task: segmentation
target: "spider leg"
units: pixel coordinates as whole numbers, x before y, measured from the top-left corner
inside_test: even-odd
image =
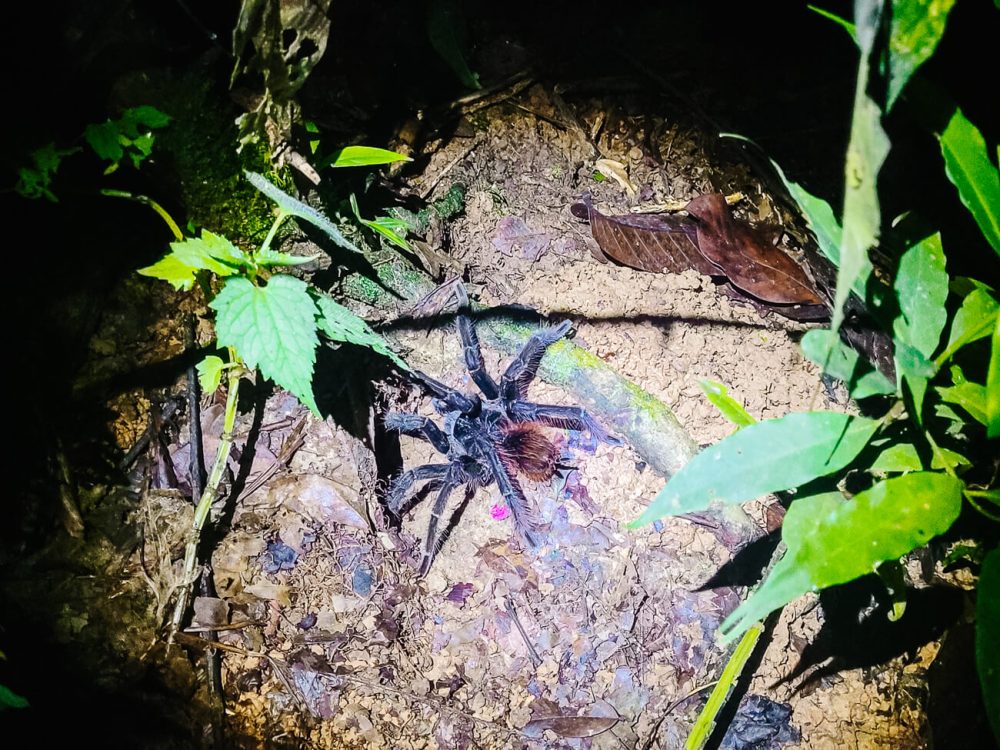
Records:
[[[472,399],[419,371],[414,369],[413,373],[417,380],[450,410],[468,414],[475,412],[479,403],[477,399]]]
[[[490,468],[505,502],[511,511],[515,527],[529,547],[536,548],[540,545],[541,534],[540,522],[524,494],[522,489],[517,481],[509,472],[494,450],[489,450],[487,456]]]
[[[446,476],[451,468],[449,464],[425,464],[410,469],[397,476],[392,482],[386,496],[386,505],[393,515],[398,516],[404,504],[412,494],[411,490],[416,482],[429,479],[440,480]]]
[[[516,401],[510,405],[509,412],[516,421],[525,422],[536,422],[540,424],[553,427],[582,431],[587,430],[597,439],[612,445],[620,445],[622,441],[608,433],[588,412],[581,407],[575,407],[541,404],[524,401]]]
[[[500,384],[500,396],[507,402],[526,397],[528,386],[536,375],[546,349],[565,335],[572,325],[568,320],[555,327],[540,329],[532,335],[502,376]]]
[[[385,424],[387,428],[412,436],[421,437],[429,442],[440,452],[447,455],[450,447],[447,435],[432,421],[426,417],[411,413],[389,412],[385,417]]]
[[[458,305],[457,322],[461,339],[463,344],[463,353],[466,367],[474,381],[488,400],[495,400],[499,394],[498,386],[486,369],[479,340],[472,321],[467,313],[470,309],[469,299],[464,285],[458,284],[455,288],[455,294]]]
[[[424,545],[424,550],[420,570],[420,575],[426,575],[443,540],[438,540],[437,529],[451,493],[455,488],[461,484],[464,478],[463,474],[453,465],[448,467],[448,473],[440,489],[432,509]]]

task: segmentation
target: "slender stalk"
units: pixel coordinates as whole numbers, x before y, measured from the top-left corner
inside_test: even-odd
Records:
[[[186,546],[181,582],[172,618],[168,643],[172,643],[174,635],[179,629],[189,602],[191,586],[196,578],[195,573],[197,553],[203,527],[208,517],[212,506],[218,495],[218,488],[222,478],[232,445],[240,382],[243,367],[234,367],[228,370],[228,389],[223,430],[214,463],[194,514],[191,537]],[[230,362],[239,362],[235,349],[228,347]]]
[[[168,226],[177,241],[182,241],[184,237],[182,232],[177,224],[166,210],[155,201],[146,196],[135,194],[125,191],[109,189],[102,189],[99,194],[109,197],[116,197],[134,201],[148,206],[156,212],[164,221]]]
[[[258,252],[262,252],[270,248],[271,243],[276,235],[277,231],[282,223],[290,214],[281,209],[280,208],[275,219],[275,220],[269,230],[267,235]]]

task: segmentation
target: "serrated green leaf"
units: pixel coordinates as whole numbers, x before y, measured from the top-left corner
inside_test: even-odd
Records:
[[[861,359],[855,351],[842,342],[838,334],[828,329],[814,329],[806,333],[800,343],[804,356],[817,365],[827,374],[844,382],[855,399],[860,399],[875,395],[891,395],[896,393],[896,386],[887,378]]]
[[[1000,256],[1000,177],[997,170],[990,161],[986,148],[986,142],[979,130],[957,108],[939,139],[944,160],[946,173],[958,190],[960,199],[972,214],[989,244]]]
[[[306,264],[315,261],[320,257],[319,255],[305,256],[297,256],[285,253],[274,251],[269,248],[265,248],[255,253],[255,260],[259,266],[264,267],[287,266],[296,266]]]
[[[323,162],[323,166],[339,167],[351,167],[372,166],[404,161],[412,161],[412,158],[394,151],[368,146],[347,146],[336,152]]]
[[[199,382],[203,393],[212,393],[217,390],[220,384],[222,372],[225,364],[220,357],[213,355],[209,355],[195,366],[199,376]]]
[[[964,299],[952,322],[947,346],[935,361],[939,364],[944,362],[965,345],[990,335],[1000,313],[1000,306],[987,288],[975,288]]]
[[[365,321],[331,298],[313,290],[315,302],[319,314],[317,321],[320,330],[329,338],[335,341],[350,343],[368,348],[391,359],[395,364],[405,370],[410,370],[409,366],[396,354],[389,347],[385,340],[371,329]]]
[[[250,265],[250,259],[245,253],[223,236],[215,234],[204,228],[199,237],[171,243],[172,254],[182,262],[196,269],[207,270],[222,276],[228,276],[236,273],[239,267]]]
[[[987,392],[985,386],[970,382],[965,382],[958,385],[947,387],[940,387],[936,388],[942,400],[961,407],[977,421],[987,426]]]
[[[312,390],[312,378],[318,340],[316,329],[315,308],[306,283],[291,276],[279,274],[271,277],[266,287],[258,287],[245,278],[230,278],[210,305],[217,313],[216,323],[217,339],[220,346],[234,347],[244,362],[251,368],[259,368],[264,375],[293,394],[314,412],[318,414]]]
[[[1000,641],[1000,549],[994,548],[985,558],[981,571],[976,594],[976,661],[986,714],[990,722],[995,737],[1000,742],[1000,649],[998,645]]]
[[[473,89],[481,89],[478,77],[469,67],[465,59],[466,39],[466,20],[460,4],[457,0],[431,0],[427,7],[427,33],[432,46],[451,68],[465,87]]]
[[[636,527],[666,516],[706,509],[713,503],[737,503],[749,501],[768,493],[797,487],[815,478],[831,474],[847,466],[866,445],[879,427],[879,421],[831,412],[792,413],[782,418],[762,421],[744,428],[699,453],[672,477],[641,516],[629,526]]]
[[[878,563],[898,558],[948,530],[961,510],[963,482],[946,474],[931,472],[918,472],[882,481],[846,502],[837,492],[794,499],[783,522],[782,536],[788,550],[758,590],[723,622],[720,629],[726,641],[732,640],[754,623],[802,594],[847,582],[872,572]]]
[[[932,55],[944,31],[948,15],[955,0],[892,0],[888,64],[889,70],[887,92],[887,111],[891,110],[908,80],[920,65]]]
[[[139,134],[139,128],[159,129],[169,124],[171,117],[155,107],[148,105],[142,105],[125,110],[120,120],[122,131],[134,138]]]
[[[27,708],[30,704],[26,699],[15,693],[4,685],[0,683],[0,712],[8,708]]]
[[[177,290],[190,290],[193,286],[198,269],[194,268],[177,258],[174,254],[170,254],[151,266],[138,269],[138,274],[167,281]]]
[[[85,128],[84,137],[95,153],[101,159],[108,160],[114,163],[119,162],[125,153],[119,140],[119,129],[116,123],[108,120],[103,123],[92,123]]]
[[[893,288],[899,304],[900,314],[893,323],[895,337],[920,352],[929,361],[938,345],[947,317],[945,305],[948,294],[948,277],[945,267],[945,258],[939,233],[926,238],[907,250],[901,258]]]
[[[319,212],[306,204],[286,194],[261,175],[253,172],[245,171],[244,173],[253,186],[274,202],[286,213],[308,222],[315,226],[322,231],[334,242],[344,248],[361,254],[360,249],[344,237],[337,226]]]
[[[743,405],[730,396],[725,385],[717,381],[709,379],[699,380],[699,385],[710,402],[721,412],[723,416],[739,428],[751,425],[758,421],[745,410]]]
[[[874,473],[903,473],[923,470],[924,468],[916,448],[912,443],[897,443],[891,445],[879,454],[868,470]],[[971,462],[967,458],[956,452],[945,448],[939,448],[940,452],[952,467],[959,467],[970,466]],[[937,470],[945,469],[944,463],[936,453],[931,453],[931,468]]]
[[[988,437],[993,438],[1000,437],[1000,317],[998,317],[992,336],[991,353],[986,382],[986,398],[987,432]]]

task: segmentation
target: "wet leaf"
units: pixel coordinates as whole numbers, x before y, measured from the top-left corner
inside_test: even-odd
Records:
[[[697,230],[692,220],[686,217],[650,214],[605,215],[593,207],[590,196],[584,195],[582,202],[574,204],[571,209],[575,216],[589,220],[592,234],[603,254],[599,259],[605,261],[609,258],[623,264],[643,271],[680,273],[692,268],[706,275],[719,275],[719,270],[701,254],[697,244]]]
[[[608,730],[621,720],[617,718],[601,716],[558,716],[533,719],[526,724],[522,731],[527,737],[540,737],[542,733],[547,730],[565,738],[579,738],[592,737]]]
[[[947,127],[940,137],[940,143],[945,163],[946,173],[958,190],[960,198],[972,214],[986,239],[996,252],[1000,256],[1000,176],[997,169],[990,161],[985,140],[980,132],[963,114],[960,109],[956,109]]]
[[[792,413],[782,418],[762,421],[744,428],[699,453],[672,477],[640,517],[629,525],[634,528],[665,516],[706,509],[713,503],[742,503],[775,491],[791,489],[819,477],[834,473],[849,464],[866,445],[881,423],[875,420],[831,412]]]
[[[727,642],[773,611],[803,594],[849,581],[871,572],[878,563],[900,557],[949,529],[961,510],[963,482],[944,473],[918,472],[883,481],[847,501],[837,492],[798,498],[792,503],[785,517],[781,534],[788,550],[758,590],[724,621],[720,629]]]
[[[687,212],[697,220],[697,242],[702,255],[715,265],[737,288],[767,302],[782,304],[822,305],[823,301],[802,269],[789,256],[769,242],[761,233],[745,223],[734,219],[722,193],[700,195],[687,205]]]

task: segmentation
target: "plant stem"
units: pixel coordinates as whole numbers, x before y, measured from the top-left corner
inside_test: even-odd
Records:
[[[233,442],[233,432],[237,408],[240,380],[243,373],[243,367],[234,367],[228,371],[228,389],[223,429],[214,463],[193,517],[191,538],[186,545],[183,569],[180,587],[172,618],[168,643],[172,643],[174,635],[179,629],[188,605],[191,587],[196,577],[194,572],[197,560],[197,553],[203,527],[208,517],[212,506],[218,495],[218,487],[221,481]],[[240,362],[234,349],[228,347],[230,362]]]
[[[116,197],[134,201],[148,206],[154,210],[164,221],[168,226],[177,241],[181,241],[185,238],[179,227],[167,211],[155,201],[148,197],[143,195],[138,195],[125,191],[109,189],[102,189],[99,194],[109,197]]]
[[[270,228],[267,235],[258,252],[263,252],[269,248],[281,224],[289,215],[289,214],[280,208],[274,222]]]

